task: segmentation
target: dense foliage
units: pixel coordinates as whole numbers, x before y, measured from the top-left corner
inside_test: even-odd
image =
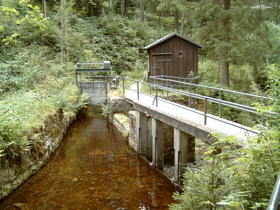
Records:
[[[279,1],[271,0],[262,1],[254,0],[233,1],[229,0],[92,0],[59,0],[0,0],[0,155],[16,156],[19,151],[30,149],[28,138],[33,129],[41,123],[44,117],[55,110],[73,113],[86,104],[86,96],[81,94],[75,84],[75,62],[101,62],[105,60],[111,60],[114,75],[122,75],[140,79],[146,78],[147,68],[146,52],[142,50],[144,46],[159,38],[176,30],[205,46],[200,53],[199,70],[202,84],[218,86],[221,82],[235,90],[249,92],[256,91],[274,98],[268,102],[268,106],[256,105],[261,112],[268,110],[279,114],[279,52],[280,46],[279,35],[280,31],[279,22]],[[222,143],[236,145],[233,139],[221,139],[219,144],[210,147],[205,160],[208,164],[196,171],[187,170],[185,176],[184,193],[175,195],[179,203],[171,207],[177,209],[203,209],[264,207],[271,192],[276,173],[279,171],[279,116],[276,115],[265,125],[268,129],[262,131],[261,135],[250,140],[247,147],[230,150],[223,149],[222,153],[213,155]],[[235,113],[234,118],[248,118]]]
[[[158,28],[152,29],[147,22],[142,24],[136,19],[130,19],[117,15],[105,14],[103,9],[107,8],[99,3],[63,1],[58,5],[50,1],[41,5],[42,1],[19,0],[21,1],[0,1],[0,40],[1,51],[0,76],[1,80],[0,87],[0,155],[9,155],[16,156],[19,151],[29,149],[28,139],[33,129],[41,123],[45,116],[56,110],[60,109],[65,112],[74,113],[86,104],[87,96],[81,95],[75,84],[75,62],[101,62],[109,59],[113,65],[113,74],[120,74],[124,75],[128,73],[142,79],[143,74],[146,70],[146,57],[141,48],[154,39],[162,36],[162,30]],[[42,11],[46,13],[41,15]]]

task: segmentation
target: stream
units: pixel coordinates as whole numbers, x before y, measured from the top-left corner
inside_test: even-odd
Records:
[[[40,169],[36,174],[31,177],[11,194],[0,202],[0,210],[21,209],[48,210],[89,209],[112,210],[110,209],[129,210],[140,209],[144,210],[149,209],[168,209],[168,206],[174,201],[172,197],[173,193],[178,190],[162,173],[152,167],[140,156],[129,147],[126,140],[109,124],[108,120],[99,113],[94,113],[92,107],[90,111],[84,111],[78,118],[69,128],[59,147],[52,155],[47,164]]]

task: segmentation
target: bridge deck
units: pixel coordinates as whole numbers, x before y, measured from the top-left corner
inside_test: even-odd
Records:
[[[171,125],[192,135],[205,141],[209,141],[212,136],[208,134],[217,133],[224,137],[227,136],[234,135],[240,142],[244,144],[249,136],[253,136],[256,135],[256,131],[253,132],[251,128],[246,126],[223,119],[213,115],[207,114],[206,125],[205,124],[205,116],[203,112],[166,100],[162,99],[158,99],[156,107],[156,102],[154,97],[150,95],[139,93],[139,101],[136,89],[132,87],[131,90],[126,91],[125,98],[134,104],[134,107],[138,110],[145,113],[150,116]]]

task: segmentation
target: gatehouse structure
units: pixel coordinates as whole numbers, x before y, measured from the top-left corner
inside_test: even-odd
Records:
[[[148,53],[148,59],[149,67],[148,76],[159,76],[163,75],[168,76],[172,76],[186,78],[190,78],[190,74],[193,78],[198,76],[198,50],[204,46],[176,32],[175,32],[161,38],[150,44],[145,47]]]

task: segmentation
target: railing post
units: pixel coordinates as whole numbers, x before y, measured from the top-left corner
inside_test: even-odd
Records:
[[[156,85],[156,97],[155,95],[156,99],[156,107],[158,107],[158,87]]]
[[[263,125],[264,123],[265,118],[264,120],[264,114],[262,114],[261,121]],[[265,107],[264,97],[262,97],[262,106]]]
[[[188,104],[190,108],[191,106],[191,98],[190,94],[189,95],[189,99]],[[191,93],[191,89],[189,84],[189,93],[190,93]]]
[[[137,81],[137,100],[139,100],[139,81]]]
[[[207,108],[208,110],[207,103],[207,98],[205,98],[204,101],[204,125],[208,124],[207,123]]]
[[[223,116],[222,115],[222,105],[220,101],[219,106],[219,117]],[[219,99],[222,100],[222,90],[219,90]]]
[[[122,77],[122,82],[123,92],[124,97],[125,95],[125,90],[124,77]]]

